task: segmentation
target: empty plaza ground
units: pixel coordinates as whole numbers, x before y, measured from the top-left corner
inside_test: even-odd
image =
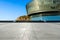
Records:
[[[60,40],[60,23],[0,23],[0,40]]]

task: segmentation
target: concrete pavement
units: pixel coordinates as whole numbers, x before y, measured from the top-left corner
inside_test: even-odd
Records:
[[[0,23],[0,40],[60,40],[60,23]]]

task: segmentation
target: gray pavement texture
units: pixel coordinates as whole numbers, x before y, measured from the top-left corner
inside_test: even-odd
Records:
[[[60,23],[0,23],[0,40],[60,40]]]

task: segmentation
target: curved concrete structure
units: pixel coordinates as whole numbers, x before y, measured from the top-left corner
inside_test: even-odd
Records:
[[[27,11],[28,15],[29,15],[40,12],[53,11],[60,11],[60,0],[35,0],[31,1],[28,5],[27,3]]]

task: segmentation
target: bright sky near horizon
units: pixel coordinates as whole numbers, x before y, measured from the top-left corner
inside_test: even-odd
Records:
[[[26,9],[26,4],[31,0],[0,0],[0,20],[14,20],[18,17],[24,15],[26,15],[27,14]]]

